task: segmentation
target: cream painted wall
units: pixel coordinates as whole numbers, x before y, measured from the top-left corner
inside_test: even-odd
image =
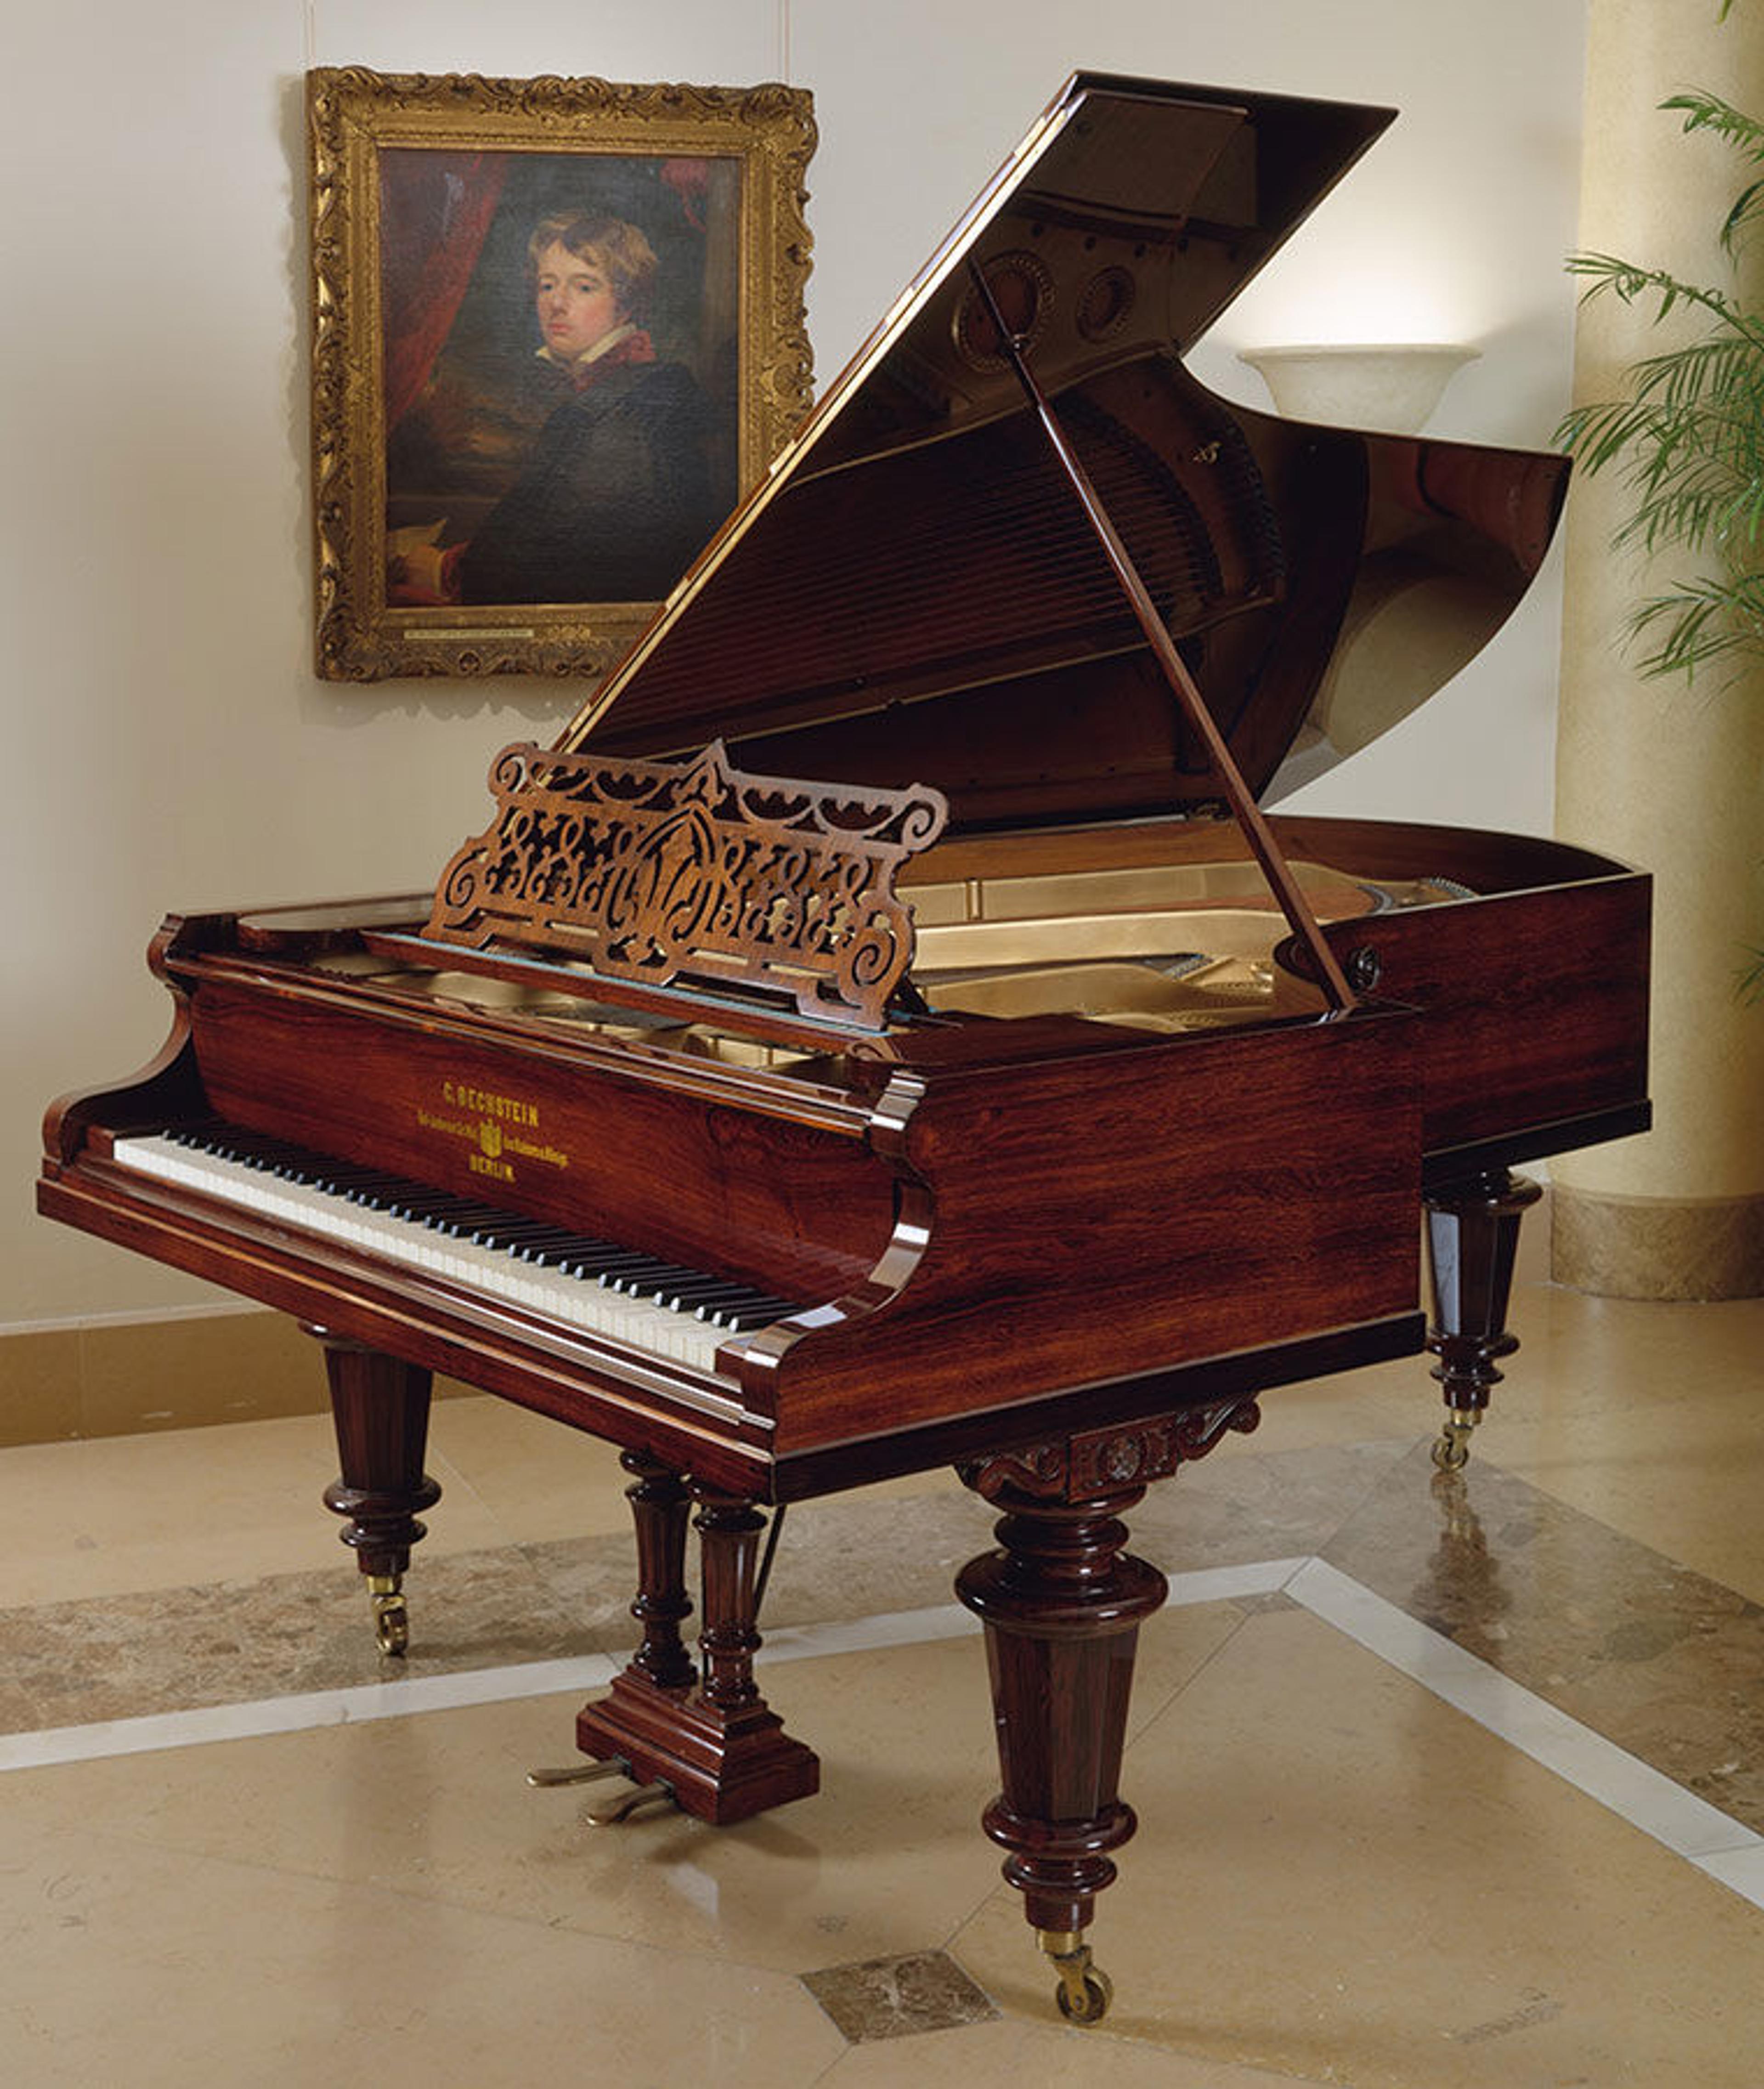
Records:
[[[1544,440],[1565,397],[1571,309],[1560,257],[1573,242],[1583,0],[1090,0],[1077,9],[982,0],[101,0],[28,11],[13,24],[6,258],[3,611],[6,760],[0,783],[8,918],[0,1053],[0,1328],[198,1306],[217,1294],[31,1216],[39,1113],[58,1089],[118,1078],[157,1048],[166,1010],[141,954],[165,909],[423,886],[483,812],[487,759],[507,738],[547,731],[572,707],[568,688],[513,684],[335,689],[310,674],[301,75],[310,64],[740,82],[783,75],[815,91],[823,141],[813,171],[811,324],[822,377],[831,375],[1067,71],[1077,64],[1396,104],[1403,120],[1226,321],[1197,366],[1208,380],[1262,403],[1237,345],[1434,324],[1484,346],[1435,423],[1442,431],[1520,443]],[[1314,804],[1547,829],[1557,602],[1546,586],[1485,658],[1395,740],[1311,792]]]

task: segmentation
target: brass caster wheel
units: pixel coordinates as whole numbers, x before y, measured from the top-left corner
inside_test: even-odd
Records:
[[[1055,1997],[1062,2017],[1077,2027],[1088,2027],[1100,2023],[1108,2011],[1114,1992],[1109,1976],[1093,1967],[1082,1975],[1077,1983],[1070,1982],[1063,1974]]]
[[[406,1652],[409,1639],[407,1604],[395,1577],[375,1577],[370,1581],[370,1594],[377,1646],[384,1655],[401,1658]]]
[[[1109,2010],[1114,1990],[1109,1977],[1093,1965],[1090,1950],[1079,1932],[1040,1932],[1037,1940],[1059,1972],[1059,1984],[1054,1996],[1062,2016],[1073,2025],[1088,2027],[1101,2022]]]
[[[1431,1448],[1431,1461],[1437,1469],[1443,1473],[1457,1473],[1468,1465],[1470,1437],[1478,1419],[1474,1413],[1449,1417]]]

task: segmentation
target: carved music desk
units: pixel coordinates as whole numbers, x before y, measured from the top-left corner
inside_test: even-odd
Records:
[[[1149,1485],[1255,1421],[1267,1388],[1431,1346],[1447,1405],[1439,1460],[1454,1465],[1498,1376],[1526,1160],[1644,1127],[1648,881],[1583,850],[1504,834],[1264,811],[1418,703],[1495,631],[1545,555],[1567,470],[1556,457],[1294,423],[1224,402],[1187,372],[1183,351],[1388,120],[1377,109],[1083,74],[1069,83],[558,744],[498,757],[493,819],[458,850],[431,895],[168,920],[150,955],[174,1003],[171,1036],[140,1075],[51,1109],[41,1210],[297,1316],[324,1337],[342,1469],[332,1490],[390,1655],[407,1643],[403,1576],[437,1490],[422,1472],[431,1372],[440,1370],[617,1444],[632,1478],[642,1645],[577,1729],[581,1748],[710,1821],[733,1821],[816,1790],[819,1768],[755,1684],[762,1508],[944,1463],[998,1509],[998,1541],[957,1582],[988,1639],[1003,1787],[984,1815],[1078,2023],[1108,2005],[1083,1935],[1135,1821],[1117,1784],[1137,1626],[1163,1599],[1163,1577],[1127,1551],[1124,1516]],[[1426,1211],[1436,1282],[1431,1334],[1417,1307],[1418,1215]],[[697,1658],[683,1636],[689,1524],[702,1568]]]

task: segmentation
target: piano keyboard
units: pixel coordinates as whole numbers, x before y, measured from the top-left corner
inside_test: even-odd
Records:
[[[732,1336],[771,1323],[800,1309],[797,1304],[601,1239],[478,1203],[465,1197],[321,1156],[231,1125],[210,1125],[114,1139],[113,1154],[118,1165],[196,1191],[277,1223],[366,1252],[706,1372],[714,1371],[716,1349]]]

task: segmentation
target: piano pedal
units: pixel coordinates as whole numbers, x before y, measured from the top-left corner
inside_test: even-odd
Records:
[[[615,1791],[588,1809],[585,1817],[591,1826],[620,1825],[645,1812],[677,1804],[672,1787],[660,1780]],[[530,1771],[526,1780],[530,1787],[550,1789],[598,1782],[616,1777],[629,1779],[631,1774],[626,1762],[616,1757]]]
[[[659,1781],[616,1793],[588,1809],[585,1817],[592,1826],[620,1825],[650,1812],[678,1806],[672,1787]]]
[[[603,1780],[609,1777],[629,1774],[627,1765],[619,1758],[601,1760],[590,1759],[579,1763],[533,1769],[527,1774],[528,1785],[540,1788],[553,1788]]]
[[[407,1603],[401,1592],[400,1575],[369,1576],[369,1591],[377,1645],[383,1655],[401,1658],[406,1652],[409,1638]]]

